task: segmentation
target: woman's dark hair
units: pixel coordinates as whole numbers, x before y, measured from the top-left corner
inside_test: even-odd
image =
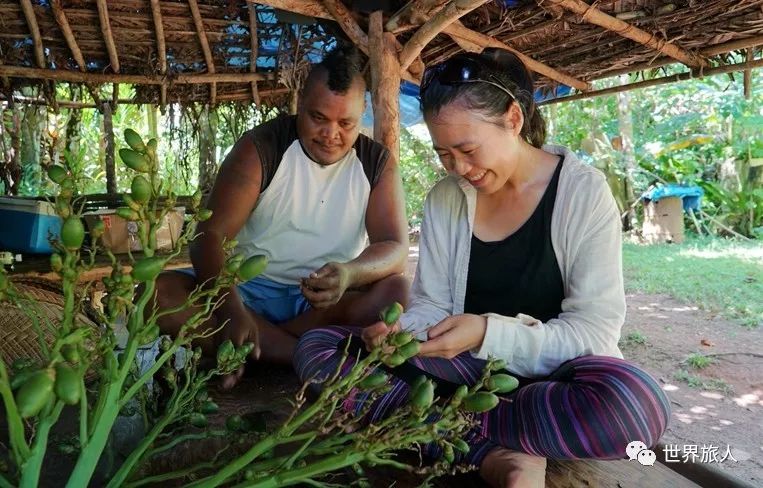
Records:
[[[363,66],[360,53],[354,45],[345,43],[338,43],[336,47],[327,53],[323,60],[317,65],[313,71],[320,70],[324,70],[327,74],[327,83],[330,90],[339,93],[346,93],[352,85],[353,81],[358,77],[363,78]]]
[[[520,135],[532,145],[539,148],[544,144],[546,136],[545,122],[534,100],[534,88],[532,75],[519,58],[510,51],[496,48],[487,48],[479,54],[471,53],[460,53],[435,66],[426,68],[421,88],[421,107],[425,116],[436,115],[444,107],[457,100],[469,109],[477,111],[490,118],[497,118],[504,115],[512,103],[517,102],[524,116],[524,123]],[[463,69],[470,66],[476,66],[476,69]]]

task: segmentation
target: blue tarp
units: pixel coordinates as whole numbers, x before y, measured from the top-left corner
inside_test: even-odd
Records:
[[[685,212],[699,210],[701,203],[701,199],[704,194],[704,190],[700,186],[692,185],[666,184],[652,189],[642,195],[642,198],[646,200],[658,201],[663,198],[670,197],[677,197],[682,199],[683,208]]]

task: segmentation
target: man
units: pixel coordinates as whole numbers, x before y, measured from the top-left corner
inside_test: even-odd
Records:
[[[225,159],[207,203],[214,216],[198,226],[202,235],[191,244],[190,252],[195,274],[171,272],[162,274],[157,284],[157,303],[162,310],[183,303],[193,288],[218,274],[226,258],[221,246],[225,238],[238,240],[237,252],[249,256],[263,253],[270,260],[264,275],[228,291],[227,299],[205,326],[212,328],[229,321],[222,331],[201,344],[209,353],[227,338],[238,344],[249,341],[259,343],[252,357],[279,363],[291,363],[296,339],[307,329],[329,325],[367,325],[377,320],[379,310],[393,301],[406,302],[409,283],[402,275],[406,262],[408,242],[401,180],[394,156],[379,144],[359,133],[361,117],[365,107],[365,86],[358,52],[353,48],[338,47],[310,72],[300,97],[297,115],[268,121],[243,135]],[[192,312],[166,316],[159,324],[165,333],[176,333]],[[242,372],[223,380],[223,387],[233,387]],[[364,249],[367,234],[370,244]]]

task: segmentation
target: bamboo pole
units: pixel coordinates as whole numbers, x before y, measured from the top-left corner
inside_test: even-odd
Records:
[[[707,66],[706,60],[669,42],[615,17],[611,16],[580,0],[539,0],[541,5],[546,2],[562,7],[581,16],[584,21],[594,24],[660,52],[677,60],[688,66],[696,68]]]
[[[96,0],[102,34],[106,45],[111,66],[114,73],[119,73],[120,67],[118,56],[110,24],[107,4],[106,0]]]
[[[197,33],[205,59],[207,66],[207,72],[211,74],[215,74],[215,68],[214,61],[202,20],[198,5],[197,0],[188,0],[189,5]],[[215,82],[212,82],[210,88],[210,103],[213,108],[216,104],[217,91]]]
[[[394,41],[394,35],[383,31],[383,15],[380,10],[369,14],[369,50],[372,85],[371,89],[374,119],[374,139],[386,146],[395,157],[395,161],[399,161],[399,92],[401,67],[400,67]]]
[[[51,0],[50,6],[56,21],[60,29],[76,63],[77,63],[80,71],[86,71],[86,66],[84,58],[71,28],[60,0]]]
[[[173,84],[222,83],[247,83],[253,81],[270,80],[274,76],[269,73],[215,73],[181,74],[165,77],[158,75],[142,75],[83,72],[59,69],[44,69],[5,65],[0,65],[0,76],[36,79],[46,79],[79,83],[118,83],[160,85],[164,83],[169,79]]]
[[[39,28],[31,1],[32,0],[21,0],[20,4],[26,20],[32,38],[35,57],[38,67],[45,68],[46,64],[42,42]]]
[[[697,72],[690,71],[664,77],[602,89],[554,99],[541,102],[540,105],[546,105],[563,102],[615,94],[624,91],[661,85],[670,83],[720,74],[742,71],[748,68],[752,69],[755,68],[763,67],[763,59],[759,59],[748,63],[747,62],[721,66],[695,71]]]
[[[459,22],[454,22],[443,30],[452,38],[457,37],[468,41],[483,47],[496,47],[508,50],[514,53],[520,58],[527,68],[550,79],[583,91],[590,89],[590,85],[586,82],[559,71],[549,66],[537,61],[490,36],[469,29]]]
[[[252,73],[256,72],[257,66],[257,60],[259,48],[257,28],[257,19],[256,6],[253,4],[247,4],[249,16],[250,42],[251,51],[250,54],[250,70]],[[252,101],[256,105],[260,105],[260,96],[258,90],[257,83],[252,81],[251,86]]]
[[[487,2],[487,0],[452,0],[447,5],[419,28],[407,42],[399,56],[401,69],[407,69],[415,58],[419,55],[426,45],[447,27],[464,15],[468,13]]]

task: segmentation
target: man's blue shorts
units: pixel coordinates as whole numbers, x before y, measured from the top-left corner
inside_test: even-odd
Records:
[[[262,277],[258,277],[238,285],[238,291],[244,304],[255,312],[274,324],[279,324],[290,320],[310,309],[309,301],[302,295],[299,285],[285,285]],[[185,268],[174,270],[195,277],[194,268]]]

